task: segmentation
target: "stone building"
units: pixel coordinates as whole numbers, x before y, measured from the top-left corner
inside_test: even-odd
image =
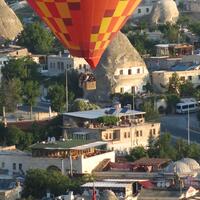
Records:
[[[79,73],[83,72],[82,73],[89,71],[90,67],[88,63],[82,58],[74,57],[71,56],[68,51],[67,51],[62,54],[60,51],[59,55],[51,55],[47,56],[47,63],[48,73],[45,75],[52,76],[57,76],[60,74],[65,73],[65,70],[69,70],[74,69],[78,71]]]
[[[196,12],[196,13],[200,12],[200,0],[185,0],[183,1],[184,9],[185,11],[192,12]]]
[[[156,71],[152,72],[152,83],[155,90],[155,91],[163,93],[167,91],[167,86],[169,82],[169,80],[172,76],[173,73],[177,73],[177,74],[182,81],[189,81],[193,83],[194,87],[198,87],[200,84],[200,65],[198,64],[194,65],[188,65],[190,66],[184,65],[178,65],[174,67],[169,71]]]
[[[121,33],[118,33],[114,40],[111,43],[104,53],[95,71],[94,72],[96,80],[96,91],[85,91],[85,97],[93,101],[103,101],[101,102],[109,101],[111,94],[116,93],[135,93],[135,94],[144,92],[144,87],[148,81],[149,76],[148,71],[145,64],[143,60],[137,51],[133,47],[126,37],[126,36]]]
[[[153,9],[154,4],[159,0],[143,0],[137,8],[133,14],[133,18],[138,18],[150,15]]]
[[[158,137],[160,134],[160,123],[152,122],[146,122],[144,116],[146,112],[142,112],[128,109],[128,108],[106,108],[102,109],[88,111],[72,112],[63,114],[63,126],[69,138],[88,140],[96,140],[101,141],[108,142],[107,148],[111,150],[115,150],[118,155],[125,154],[132,148],[139,146],[148,147],[149,136]],[[106,116],[115,116],[120,118],[119,122],[115,125],[110,126],[99,122],[98,118]]]
[[[91,173],[94,168],[105,159],[115,161],[115,151],[107,151],[102,149],[106,144],[106,142],[98,142],[74,140],[56,141],[53,138],[52,140],[44,141],[31,146],[32,153],[23,152],[16,149],[8,150],[0,150],[0,167],[1,171],[10,175],[23,175],[30,169],[56,169],[60,171],[64,174],[67,174],[72,172],[78,174],[86,174]]]

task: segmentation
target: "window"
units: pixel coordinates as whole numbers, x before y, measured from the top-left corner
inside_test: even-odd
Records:
[[[58,62],[57,65],[58,70],[60,70],[60,62]]]
[[[185,81],[185,77],[183,76],[181,76],[180,79],[181,81]]]
[[[64,62],[59,63],[61,64],[61,69],[64,69]]]
[[[189,108],[194,108],[195,106],[195,104],[191,104],[190,103]]]
[[[132,74],[132,70],[130,68],[128,71],[128,75],[131,75]]]
[[[120,70],[120,75],[123,75],[123,70]]]
[[[138,14],[141,13],[141,9],[138,9]]]
[[[105,134],[105,139],[108,139],[108,134]]]
[[[187,109],[188,107],[188,105],[184,105],[183,104],[182,109]]]
[[[135,92],[135,86],[132,86],[131,89],[131,93],[134,94],[135,94],[136,90]]]
[[[124,88],[122,88],[124,87],[120,88],[120,93],[124,93]]]
[[[140,74],[140,68],[137,69],[137,74]]]
[[[83,69],[82,68],[82,65],[80,63],[79,65],[79,70]]]
[[[140,132],[140,136],[142,137],[142,129]]]
[[[127,138],[127,135],[125,131],[124,134],[124,138]]]
[[[150,129],[150,132],[149,133],[151,138],[153,136],[152,131],[152,129]]]
[[[192,81],[192,76],[188,76],[188,80]]]
[[[13,170],[16,170],[16,163],[13,163]]]
[[[153,129],[153,135],[156,135],[156,131],[157,130]]]
[[[87,67],[85,63],[83,66],[83,68],[86,70]]]
[[[139,137],[139,131],[136,131],[136,137]]]
[[[198,75],[198,79],[200,80],[200,75]]]
[[[146,8],[146,13],[149,13],[149,8]]]
[[[5,167],[5,163],[3,161],[1,164],[1,168],[4,168]]]
[[[109,137],[109,139],[112,139],[112,134],[110,132]]]
[[[22,170],[22,165],[23,164],[19,163],[19,170]]]
[[[130,138],[130,132],[128,132],[128,138]]]

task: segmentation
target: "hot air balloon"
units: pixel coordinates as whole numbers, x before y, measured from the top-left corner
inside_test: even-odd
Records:
[[[89,63],[92,68],[95,68],[99,61],[104,51],[111,41],[117,32],[118,32],[141,1],[142,0],[28,0],[28,2],[35,11],[50,28],[56,36],[69,51],[73,56],[79,57],[83,57]]]

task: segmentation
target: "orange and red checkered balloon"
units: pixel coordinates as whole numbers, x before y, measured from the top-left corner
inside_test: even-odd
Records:
[[[141,1],[142,0],[27,0],[31,6],[42,19],[50,28],[62,43],[70,52],[74,56],[81,57],[85,58],[87,62],[91,65],[91,67],[95,68],[99,61],[104,51],[115,35],[118,32]]]

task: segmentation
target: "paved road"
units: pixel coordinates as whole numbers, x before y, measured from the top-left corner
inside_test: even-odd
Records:
[[[174,136],[172,137],[176,139],[178,138],[182,138],[186,140],[187,140],[188,136],[187,119],[187,114],[183,114],[185,115],[173,115],[165,116],[161,117],[161,131],[164,132],[168,131],[169,132]],[[190,135],[191,141],[195,142],[200,143],[200,129],[199,124],[196,118],[196,114],[194,113],[192,114],[190,114]]]

